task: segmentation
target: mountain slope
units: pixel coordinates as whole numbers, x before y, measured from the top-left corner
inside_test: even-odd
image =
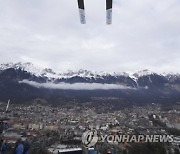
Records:
[[[86,99],[96,97],[117,97],[122,102],[126,104],[132,104],[136,103],[139,104],[156,102],[157,103],[169,103],[176,102],[180,101],[180,76],[176,74],[164,74],[164,75],[152,72],[146,70],[130,75],[126,73],[115,73],[97,72],[93,72],[85,70],[73,71],[68,71],[65,73],[57,73],[52,70],[47,68],[42,70],[35,67],[30,63],[11,63],[7,64],[0,64],[0,101],[4,101],[8,99],[12,99],[16,102],[25,102],[30,101],[37,98],[41,98],[46,100],[50,103],[58,103],[60,98],[73,98],[71,99],[77,98],[79,101],[82,97]]]

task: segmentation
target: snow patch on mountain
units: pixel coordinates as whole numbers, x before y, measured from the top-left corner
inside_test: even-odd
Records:
[[[136,79],[143,76],[147,76],[156,74],[158,73],[155,73],[149,70],[145,69],[146,70],[143,70],[133,74],[133,77]]]
[[[18,70],[16,69],[20,69],[29,73],[38,77],[56,78],[58,78],[58,75],[51,69],[47,69],[47,68],[42,70],[42,69],[36,67],[35,68],[33,64],[28,62],[29,63],[22,63],[18,62],[20,63],[14,63],[16,64],[12,63],[2,64],[0,66],[0,70],[3,70],[1,71],[6,70],[12,68]]]
[[[0,70],[4,70],[12,68],[16,69],[20,69],[24,71],[26,71],[34,75],[39,76],[41,75],[41,70],[33,66],[33,64],[28,62],[29,63],[22,63],[18,62],[20,63],[14,63],[16,64],[12,63],[2,64],[0,66]]]

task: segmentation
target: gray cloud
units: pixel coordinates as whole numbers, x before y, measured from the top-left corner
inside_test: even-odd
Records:
[[[23,81],[19,81],[19,83],[24,83],[32,86],[38,88],[56,89],[69,90],[97,90],[95,89],[102,90],[119,89],[135,89],[127,86],[116,84],[108,84],[92,83],[76,83],[72,84],[66,83],[60,83],[56,84],[52,82],[40,83],[34,81],[24,80]]]
[[[79,16],[77,6],[77,1],[57,0],[52,1],[48,0],[0,0],[0,54],[1,56],[0,63],[12,61],[16,62],[20,61],[25,62],[31,62],[40,67],[51,67],[57,72],[69,69],[80,69],[112,71],[120,71],[135,72],[144,69],[149,69],[158,72],[166,72],[170,71],[179,72],[180,62],[180,13],[180,2],[176,0],[127,0],[114,0],[113,17],[113,24],[110,26],[105,25],[105,1],[89,0],[85,1],[87,21],[87,25],[80,25],[79,20]]]

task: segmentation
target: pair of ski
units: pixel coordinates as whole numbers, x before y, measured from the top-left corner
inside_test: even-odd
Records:
[[[112,22],[112,6],[113,0],[106,0],[106,22],[107,24],[111,24]],[[79,10],[80,20],[81,24],[85,24],[86,23],[85,10],[84,4],[84,0],[78,0],[78,4]]]

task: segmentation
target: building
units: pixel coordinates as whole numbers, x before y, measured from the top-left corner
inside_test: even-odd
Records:
[[[62,149],[58,151],[58,154],[82,154],[83,152],[84,151],[80,148],[74,148],[70,149]]]

